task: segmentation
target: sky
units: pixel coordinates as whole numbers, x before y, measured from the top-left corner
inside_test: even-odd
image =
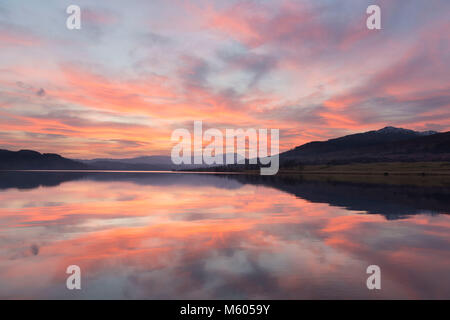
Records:
[[[324,0],[294,1],[178,0],[126,1],[50,0],[44,1],[0,0],[0,149],[18,150],[25,149],[57,153],[67,157],[85,159],[102,157],[123,158],[147,155],[169,155],[172,147],[171,134],[177,128],[192,129],[194,121],[202,120],[204,128],[256,128],[280,128],[280,150],[284,151],[313,140],[324,140],[348,134],[394,126],[418,130],[450,131],[450,0],[370,0],[346,1]],[[73,3],[81,7],[81,30],[68,30],[66,8]],[[366,9],[371,3],[381,7],[381,30],[368,30]]]

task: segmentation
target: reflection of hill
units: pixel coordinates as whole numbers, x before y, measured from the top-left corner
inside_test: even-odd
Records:
[[[367,213],[380,214],[384,215],[388,219],[396,219],[415,214],[426,213],[450,213],[450,188],[440,187],[405,185],[384,184],[378,183],[362,183],[338,181],[325,181],[306,179],[301,176],[294,177],[247,175],[227,176],[243,183],[262,185],[275,188],[292,194],[298,197],[312,202],[321,203],[327,203],[332,206],[345,208],[349,210],[358,211],[366,211]]]
[[[109,172],[80,172],[21,172],[0,172],[0,190],[12,188],[21,189],[33,189],[41,186],[48,187],[54,187],[66,182],[80,180],[86,180],[104,182],[130,182],[139,185],[164,186],[177,185],[200,186],[208,186],[226,189],[236,189],[243,185],[239,182],[234,180],[218,179],[216,175],[208,174],[197,175],[197,174],[155,173]]]
[[[443,186],[425,186],[398,184],[369,183],[350,181],[326,180],[328,176],[322,175],[321,180],[295,176],[228,175],[195,174],[177,173],[119,173],[105,172],[101,173],[83,172],[0,172],[0,191],[8,188],[25,189],[33,189],[41,186],[54,187],[68,181],[85,180],[105,182],[115,182],[119,181],[135,183],[139,185],[168,186],[186,185],[194,188],[207,186],[225,189],[236,189],[245,184],[260,185],[275,188],[311,202],[326,203],[332,206],[345,208],[351,210],[384,215],[388,219],[396,219],[415,214],[426,213],[450,213],[450,188]]]
[[[6,189],[14,188],[17,189],[34,189],[42,186],[47,187],[52,187],[57,186],[66,181],[78,180],[82,178],[87,174],[83,173],[71,172],[64,173],[60,172],[56,173],[42,172],[0,172],[0,191]]]

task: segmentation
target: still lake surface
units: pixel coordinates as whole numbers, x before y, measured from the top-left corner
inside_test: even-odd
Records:
[[[301,177],[263,177],[259,176],[170,173],[146,173],[19,172],[0,174],[0,298],[126,299],[366,299],[392,298],[397,299],[450,299],[450,184],[357,182]],[[82,273],[82,290],[69,291],[66,287],[66,268],[70,265],[79,265]],[[381,290],[368,290],[366,269],[370,264],[381,267]]]

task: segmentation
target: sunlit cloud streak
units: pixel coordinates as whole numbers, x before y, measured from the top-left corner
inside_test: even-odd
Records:
[[[83,28],[77,32],[65,29],[65,8],[61,2],[49,1],[44,4],[29,4],[7,1],[0,7],[0,148],[17,149],[38,149],[43,152],[55,152],[78,158],[101,157],[122,157],[169,153],[171,148],[170,136],[173,129],[192,125],[194,120],[202,120],[208,128],[279,128],[281,152],[303,143],[392,125],[421,130],[450,130],[449,50],[449,20],[450,4],[445,0],[400,2],[378,1],[382,11],[382,31],[368,30],[365,25],[367,1],[348,3],[329,1],[287,1],[154,1],[150,3],[131,1],[125,8],[121,1],[78,2],[83,11]]]

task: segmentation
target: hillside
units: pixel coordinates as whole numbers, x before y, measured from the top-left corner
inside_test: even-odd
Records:
[[[404,161],[450,161],[450,132],[438,133],[432,131],[420,132],[399,128],[387,127],[379,130],[356,134],[321,142],[311,142],[280,154],[280,160],[282,164],[294,163],[313,164],[322,164],[327,163],[340,164],[356,162],[381,162]]]
[[[450,161],[450,132],[438,133],[433,131],[419,132],[402,128],[386,127],[379,130],[355,134],[325,141],[317,141],[304,144],[286,152],[280,154],[280,168],[298,167],[300,165],[338,165],[354,163],[401,162],[421,162],[438,161],[445,162]],[[171,162],[170,157],[164,156],[154,156],[124,159],[109,159],[75,160],[68,159],[56,154],[44,153],[28,150],[12,151],[0,150],[0,170],[109,170],[183,170],[196,169],[223,171],[238,171],[252,169],[258,169],[254,166],[244,166],[240,165],[228,166],[221,166],[189,165],[174,166]]]
[[[65,158],[57,154],[46,153],[42,154],[38,152],[29,150],[12,151],[4,150],[0,150],[0,170],[72,170],[90,169],[87,165],[76,161]]]

